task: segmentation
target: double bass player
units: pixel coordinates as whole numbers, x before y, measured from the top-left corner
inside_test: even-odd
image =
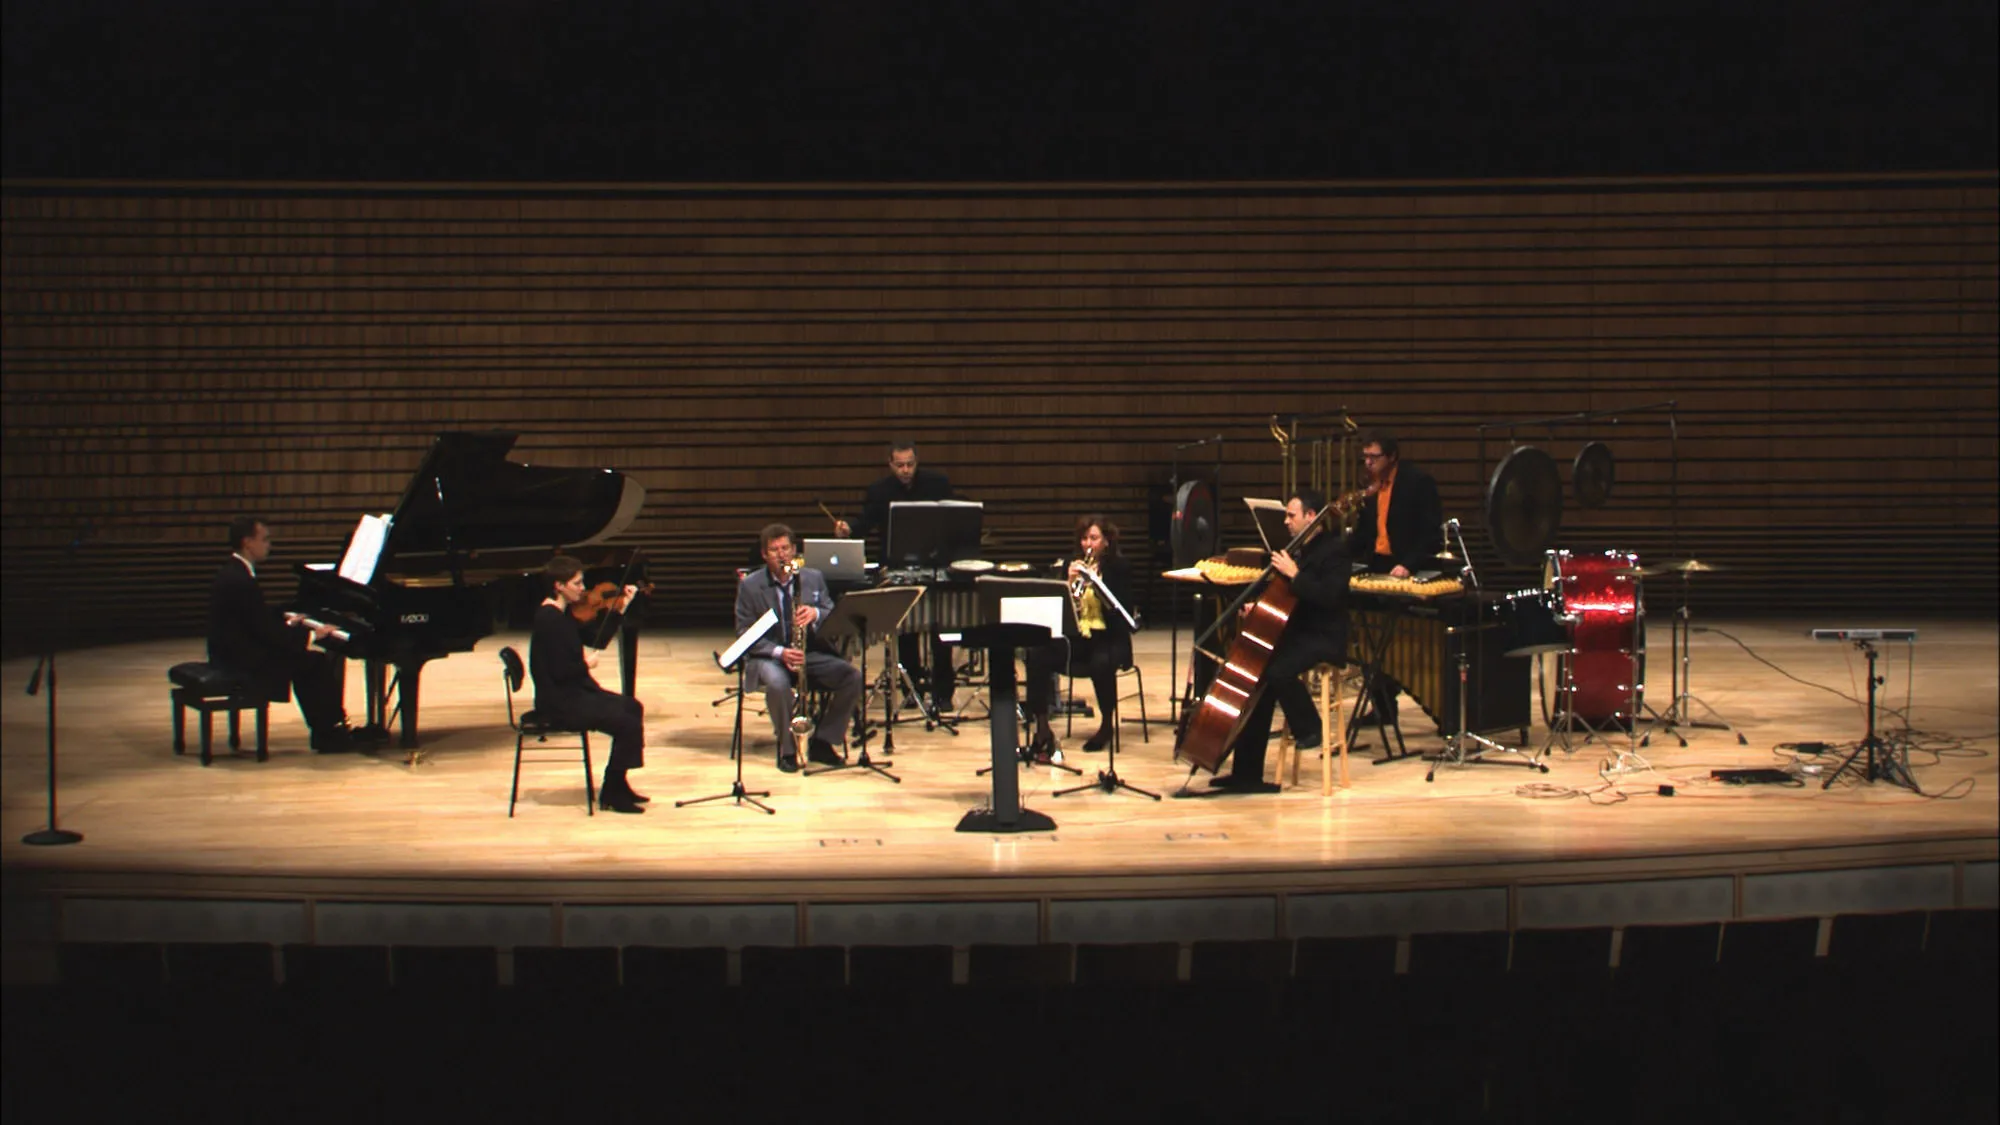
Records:
[[[1314,699],[1299,677],[1319,663],[1346,663],[1346,602],[1350,565],[1339,529],[1328,530],[1318,518],[1326,500],[1317,490],[1302,487],[1286,499],[1285,528],[1294,539],[1311,528],[1303,542],[1272,555],[1271,568],[1284,577],[1297,600],[1270,655],[1251,706],[1229,748],[1234,757],[1232,772],[1211,777],[1206,790],[1182,791],[1181,797],[1278,792],[1281,786],[1262,780],[1274,709],[1281,706],[1297,747],[1302,752],[1318,749],[1326,736]]]

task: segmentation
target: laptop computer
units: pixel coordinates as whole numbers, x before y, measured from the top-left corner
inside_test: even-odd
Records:
[[[806,566],[820,571],[829,582],[861,582],[865,575],[864,541],[860,539],[818,539],[808,538],[803,541],[803,559]]]

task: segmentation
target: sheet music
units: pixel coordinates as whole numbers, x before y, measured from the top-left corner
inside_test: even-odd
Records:
[[[391,516],[364,514],[360,519],[337,572],[340,577],[364,585],[371,582],[382,552],[391,523]]]
[[[718,665],[725,670],[734,667],[754,643],[761,638],[777,621],[776,609],[767,609],[751,626],[734,641],[724,653],[717,657]]]
[[[1272,499],[1243,497],[1244,502],[1251,512],[1256,527],[1266,550],[1275,552],[1289,542],[1290,536],[1284,530],[1285,503]],[[1274,532],[1280,537],[1274,542],[1272,538]]]
[[[1101,601],[1115,609],[1130,629],[1136,631],[1138,623],[1110,590],[1097,573],[1085,568],[1079,572],[1087,577],[1098,593]]]
[[[1004,597],[1000,600],[1000,618],[1002,624],[1025,624],[1043,626],[1055,637],[1063,636],[1065,600],[1060,597],[1036,596]]]

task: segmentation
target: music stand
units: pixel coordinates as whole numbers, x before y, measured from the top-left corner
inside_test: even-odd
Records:
[[[1077,633],[1073,604],[1068,599],[1066,586],[1060,581],[1048,579],[1027,579],[1015,581],[1022,593],[1014,596],[1033,597],[1061,601],[1060,635],[1065,644],[1064,668],[1068,667],[1067,639]],[[1029,767],[1047,765],[1080,777],[1084,771],[1059,760],[1037,761],[1033,756],[1032,739],[1017,739],[1013,752],[1018,765]],[[984,776],[998,767],[990,764],[976,769],[975,776]],[[1058,639],[1056,629],[1051,629],[1048,644]],[[993,711],[989,706],[989,721]],[[1011,663],[1012,652],[1007,656]],[[1018,705],[1015,710],[1018,718]]]
[[[923,593],[921,588],[890,587],[871,590],[856,590],[844,596],[829,617],[818,626],[822,640],[831,640],[851,635],[857,637],[861,655],[860,672],[863,684],[867,683],[867,653],[871,645],[894,633]],[[808,777],[849,769],[865,769],[900,784],[901,778],[869,759],[866,732],[859,739],[859,749],[855,760],[803,771]],[[807,687],[803,668],[799,677],[801,690]]]
[[[1848,642],[1864,654],[1867,661],[1867,685],[1866,730],[1860,745],[1823,781],[1822,790],[1829,789],[1844,774],[1853,771],[1860,780],[1867,783],[1884,780],[1917,793],[1922,793],[1910,770],[1907,758],[1879,736],[1876,730],[1876,690],[1886,679],[1877,672],[1878,653],[1873,646],[1876,641],[1903,641],[1913,646],[1918,636],[1915,629],[1849,630],[1813,629],[1812,635],[1816,640]]]
[[[974,583],[979,596],[978,626],[962,630],[966,643],[985,648],[988,656],[990,713],[991,796],[988,808],[969,810],[957,824],[956,831],[1006,833],[1054,830],[1056,822],[1046,815],[1020,806],[1018,771],[1009,762],[1019,744],[1016,715],[1017,685],[1013,654],[1016,649],[1049,642],[1054,634],[1046,624],[1029,623],[1007,605],[1012,599],[1045,597],[1046,587],[1058,587],[1057,597],[1062,598],[1061,583],[1048,580],[1021,579],[981,576]]]
[[[914,566],[940,568],[960,559],[978,557],[983,521],[983,504],[971,501],[946,500],[942,501],[899,501],[890,503],[885,540],[885,566]]]
[[[744,680],[744,663],[752,643],[763,636],[777,621],[775,610],[767,610],[723,653],[714,655],[716,662],[725,672],[732,669],[737,673],[736,714],[730,751],[735,760],[734,778],[730,792],[674,802],[680,808],[729,798],[740,807],[746,803],[774,816],[776,810],[756,798],[771,796],[770,791],[746,791],[743,781],[743,763],[745,756],[743,741]]]

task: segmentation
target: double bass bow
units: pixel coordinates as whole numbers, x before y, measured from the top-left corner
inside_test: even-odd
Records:
[[[1205,694],[1194,708],[1185,711],[1174,754],[1196,768],[1215,772],[1229,752],[1265,686],[1265,671],[1298,602],[1288,579],[1268,560],[1263,570],[1193,643],[1195,651],[1214,659],[1218,667]],[[1374,491],[1371,486],[1325,504],[1282,550],[1292,553],[1331,516],[1345,513]],[[1255,593],[1256,601],[1243,613],[1225,660],[1203,651],[1201,646]]]

